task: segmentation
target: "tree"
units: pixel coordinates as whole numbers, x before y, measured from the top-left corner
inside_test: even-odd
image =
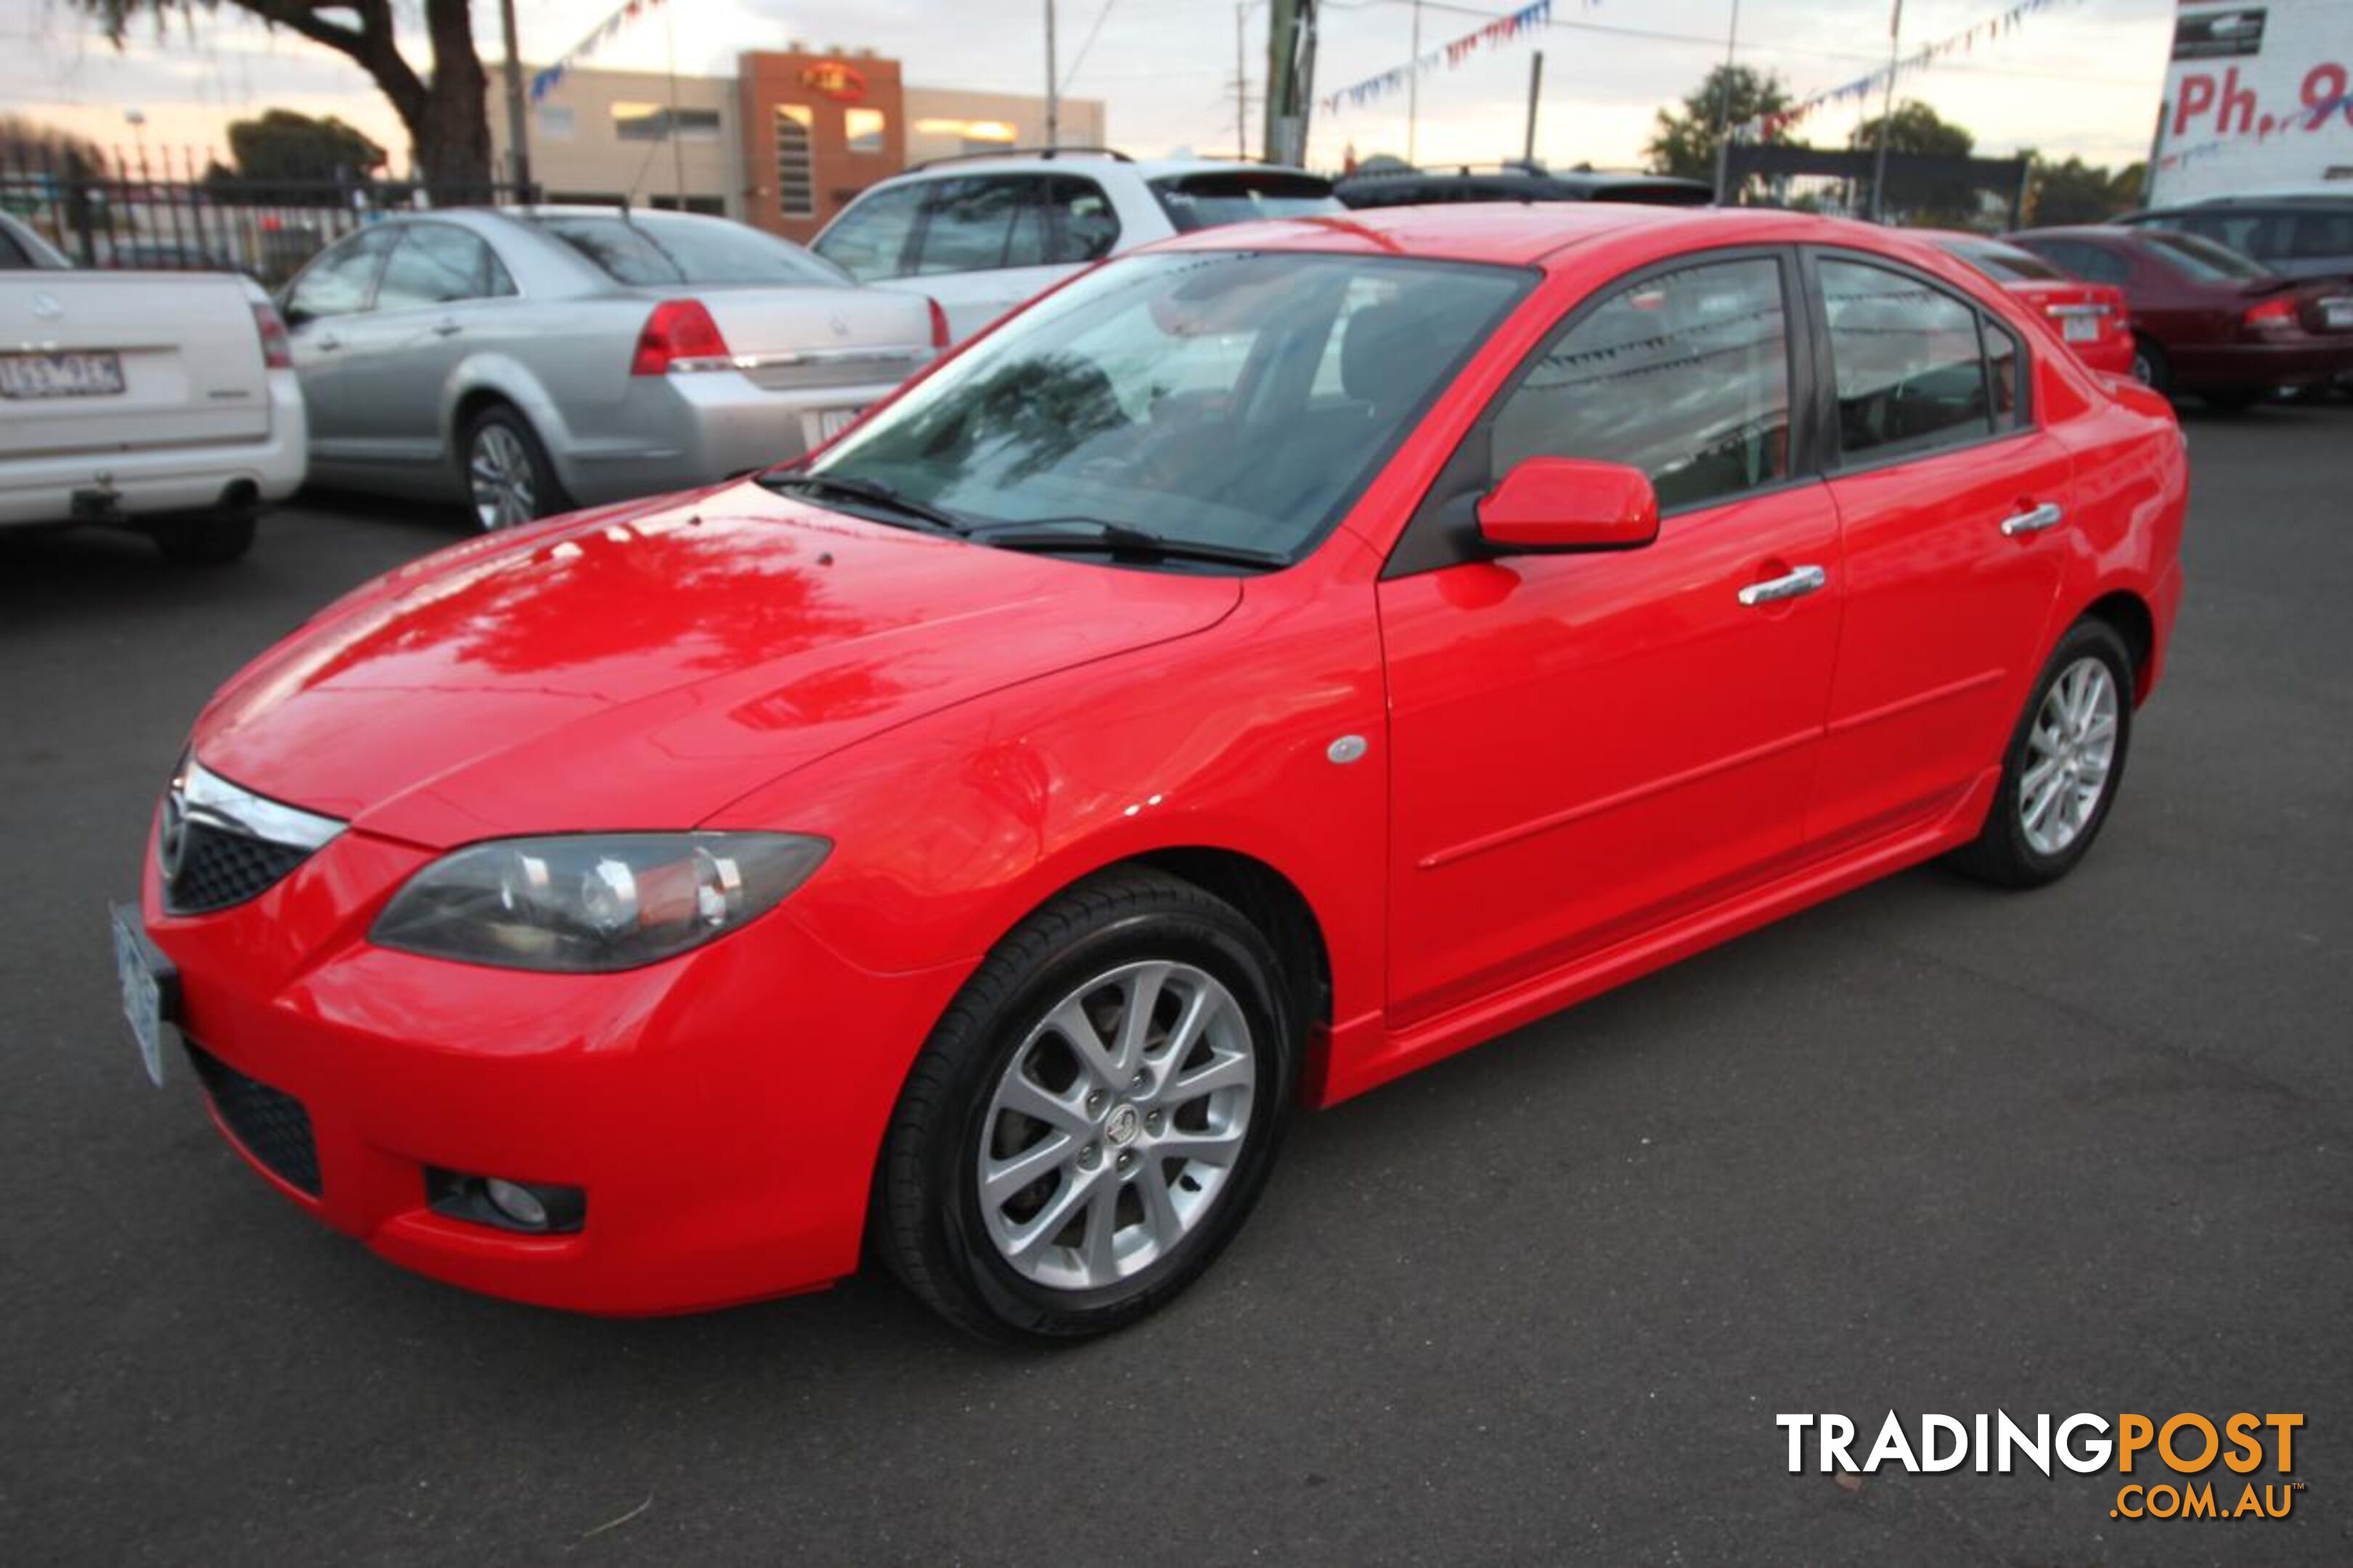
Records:
[[[1943,120],[1927,103],[1905,100],[1885,119],[1888,129],[1886,146],[1892,159],[1897,154],[1966,157],[1974,153],[1975,136],[1964,127]],[[1898,169],[1891,165],[1888,181],[1889,199],[1884,205],[1892,216],[1899,207],[1913,220],[1942,225],[1965,225],[1975,217],[1978,205],[1978,189],[1967,180],[1904,181]],[[1874,116],[1860,124],[1850,137],[1850,147],[1870,153],[1878,147],[1882,117]]]
[[[1654,132],[1644,150],[1651,172],[1713,183],[1722,125],[1737,126],[1758,116],[1783,111],[1792,103],[1778,76],[1743,66],[1713,68],[1700,85],[1682,100],[1680,110],[1662,109],[1656,112]]]
[[[22,172],[52,171],[62,174],[96,175],[103,171],[106,162],[100,147],[87,137],[29,119],[16,112],[0,113],[0,166]]]
[[[417,0],[398,9],[406,16],[420,9],[434,63],[428,74],[419,75],[396,45],[395,0],[226,0],[237,8],[345,56],[365,70],[409,131],[416,172],[438,203],[480,199],[491,181],[491,161],[485,72],[472,37],[470,0]],[[140,14],[152,14],[160,30],[174,16],[195,19],[216,9],[222,0],[73,0],[98,17],[119,47]]]
[[[2071,156],[2060,163],[2035,160],[2030,185],[2027,221],[2038,225],[2067,225],[2103,222],[2140,204],[2146,168],[2137,163],[2116,171],[2084,163],[2079,157]]]
[[[227,126],[227,135],[237,176],[245,180],[313,182],[364,180],[387,163],[386,152],[364,133],[335,117],[317,119],[287,110],[271,109],[255,120],[239,120]]]

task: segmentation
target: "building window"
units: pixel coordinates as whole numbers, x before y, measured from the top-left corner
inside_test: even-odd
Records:
[[[775,129],[778,211],[784,217],[805,218],[817,215],[813,178],[813,113],[807,107],[796,105],[778,105]]]
[[[717,109],[671,108],[665,105],[641,102],[617,102],[610,107],[616,137],[621,141],[657,142],[668,140],[674,125],[680,141],[713,141],[721,135],[721,117]]]
[[[539,138],[548,141],[568,141],[573,139],[575,130],[575,110],[570,107],[542,104],[533,110],[533,132]]]
[[[853,153],[881,154],[886,151],[887,117],[882,110],[870,108],[850,108],[844,110],[845,130],[848,151]]]

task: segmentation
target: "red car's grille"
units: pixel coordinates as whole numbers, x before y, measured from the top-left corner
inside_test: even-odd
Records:
[[[164,904],[169,912],[182,915],[210,912],[251,900],[286,876],[311,853],[307,848],[278,843],[198,822],[185,824],[176,870],[164,880]]]

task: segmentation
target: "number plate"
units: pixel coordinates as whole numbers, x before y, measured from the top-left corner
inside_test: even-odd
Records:
[[[2099,335],[2099,323],[2096,318],[2085,316],[2072,316],[2062,319],[2063,341],[2073,343],[2095,342]]]
[[[119,356],[112,353],[51,353],[0,354],[0,395],[18,399],[35,399],[114,395],[123,393],[126,385]]]
[[[2330,299],[2323,301],[2324,323],[2330,329],[2353,329],[2353,300],[2342,299]]]
[[[150,1079],[160,1087],[164,1081],[163,1028],[169,1016],[175,1009],[176,973],[143,932],[136,908],[118,905],[111,912],[114,952],[122,1005]]]
[[[864,411],[860,408],[839,408],[807,411],[802,416],[806,446],[811,449],[829,441],[839,435]]]

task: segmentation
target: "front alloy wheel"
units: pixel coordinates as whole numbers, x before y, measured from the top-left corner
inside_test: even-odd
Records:
[[[913,1292],[957,1325],[996,1340],[1061,1344],[1116,1329],[1156,1309],[1197,1279],[1241,1226],[1271,1171],[1297,1073],[1306,1006],[1263,932],[1234,906],[1191,881],[1131,868],[1091,878],[1050,901],[996,946],[942,1018],[911,1070],[886,1138],[872,1219],[876,1248]]]
[[[1189,963],[1146,962],[1126,964],[1083,983],[1053,1006],[1005,1066],[985,1115],[976,1171],[981,1211],[989,1240],[1014,1272],[1039,1285],[1066,1290],[1112,1286],[1172,1254],[1217,1203],[1248,1133],[1255,1098],[1256,1045],[1248,1021],[1223,983]]]

